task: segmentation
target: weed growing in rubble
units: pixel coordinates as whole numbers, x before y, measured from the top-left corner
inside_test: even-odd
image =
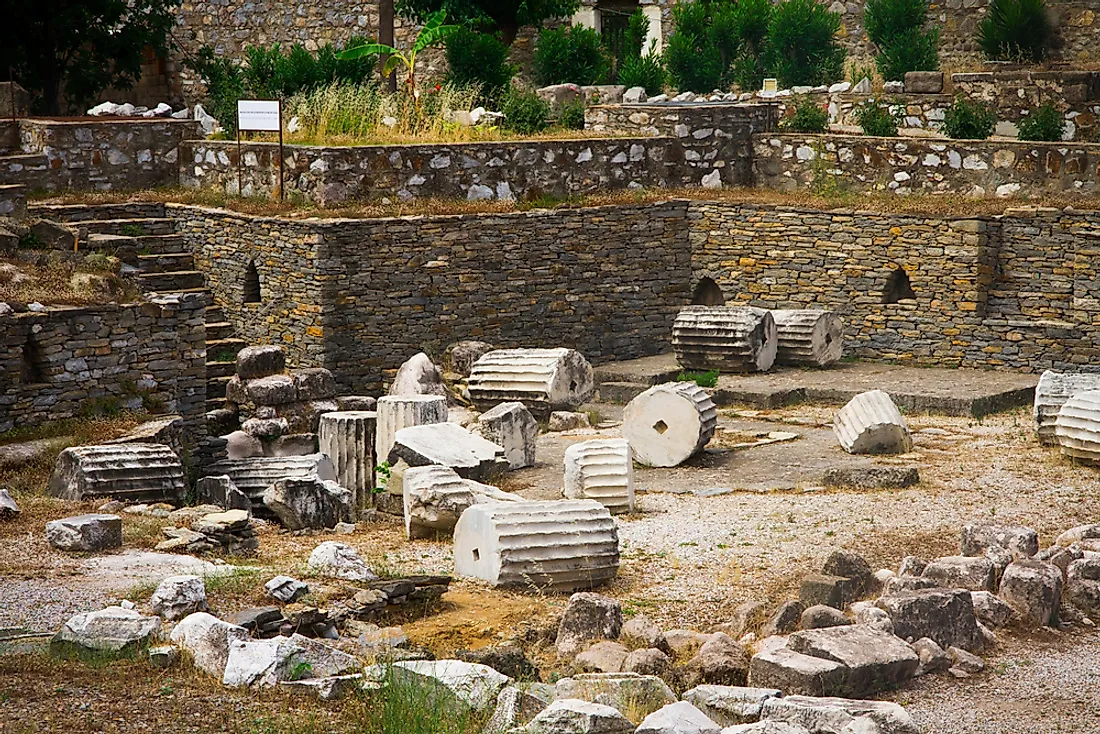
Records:
[[[694,382],[699,386],[705,388],[712,388],[716,386],[720,373],[717,369],[704,372],[688,371],[681,371],[677,377],[677,381],[683,381]]]

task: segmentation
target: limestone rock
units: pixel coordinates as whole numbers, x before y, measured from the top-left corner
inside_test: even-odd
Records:
[[[627,657],[622,665],[623,672],[627,672],[664,677],[668,675],[672,668],[672,661],[668,654],[657,648],[643,648],[632,651]]]
[[[48,485],[48,493],[61,499],[76,500],[111,498],[131,502],[168,502],[174,504],[181,504],[187,488],[182,464],[178,456],[166,445],[130,443],[125,444],[82,446],[64,449],[58,457]]]
[[[693,382],[671,382],[651,387],[630,401],[624,411],[622,433],[629,442],[635,458],[641,464],[654,467],[669,467],[676,466],[702,450],[713,437],[717,420],[717,409],[709,394]]]
[[[1007,566],[1001,580],[999,596],[1016,610],[1023,622],[1031,626],[1057,626],[1059,620],[1058,615],[1062,600],[1063,582],[1061,571],[1054,565],[1031,559],[1020,559]]]
[[[913,648],[920,660],[920,666],[918,670],[918,675],[941,672],[951,667],[953,659],[936,642],[928,638],[921,638],[913,643]]]
[[[499,404],[478,416],[475,430],[478,435],[490,442],[504,448],[504,455],[512,470],[533,466],[536,460],[536,445],[538,434],[538,423],[522,403],[516,402],[506,402]]]
[[[252,506],[251,499],[237,488],[230,477],[225,475],[202,477],[196,481],[196,499],[201,504],[210,504],[227,510],[238,509],[251,512]]]
[[[526,724],[546,707],[541,700],[513,686],[509,685],[502,688],[497,698],[496,707],[492,716],[483,730],[483,734],[504,734],[509,731]]]
[[[679,660],[686,660],[691,658],[706,641],[710,639],[709,634],[703,634],[692,630],[675,629],[665,632],[665,638],[671,650],[672,656]]]
[[[72,616],[51,639],[51,649],[59,653],[66,654],[70,652],[93,652],[117,654],[126,654],[147,644],[160,627],[160,619],[156,617],[146,617],[134,610],[113,606],[97,611]]]
[[[46,527],[46,539],[51,546],[60,550],[72,552],[96,552],[122,546],[122,525],[121,518],[115,515],[103,514],[88,514],[47,522]]]
[[[295,371],[292,376],[299,400],[306,401],[320,401],[335,398],[338,388],[334,377],[329,369],[321,368],[308,368]]]
[[[150,665],[156,669],[167,669],[173,667],[178,661],[180,656],[179,651],[176,647],[169,645],[149,647],[149,657]]]
[[[842,609],[858,597],[863,584],[862,580],[822,574],[811,574],[804,579],[800,588],[800,600],[805,606],[826,605],[838,609]]]
[[[788,645],[792,651],[834,661],[848,667],[848,672],[845,687],[846,695],[853,697],[895,687],[915,675],[920,659],[903,640],[878,630],[860,625],[853,625],[795,632],[788,639]]]
[[[243,430],[236,430],[224,436],[226,443],[226,452],[228,459],[235,460],[263,456],[263,445],[261,440],[254,435]]]
[[[1005,625],[1012,619],[1014,612],[1009,604],[988,591],[972,591],[970,594],[976,617],[981,623],[991,627],[1000,627]]]
[[[770,312],[752,307],[702,306],[693,305],[680,310],[674,322],[672,341],[678,364],[685,369],[739,372],[767,371],[774,363],[778,347],[778,336],[775,322]]]
[[[763,637],[786,634],[799,628],[802,613],[806,610],[805,604],[799,600],[791,600],[784,603],[768,621],[764,626],[761,633]]]
[[[447,421],[448,412],[446,399],[437,395],[410,395],[406,396],[386,396],[378,399],[376,409],[375,457],[379,462],[388,460],[397,431],[412,426],[443,423]]]
[[[701,685],[686,691],[681,698],[691,703],[711,720],[723,727],[756,722],[759,719],[763,704],[766,700],[784,695],[781,691],[774,689],[711,685]]]
[[[612,514],[632,512],[634,508],[633,464],[630,444],[625,439],[597,439],[573,444],[565,450],[564,496],[570,499],[587,499],[594,500],[607,507]]]
[[[0,519],[10,519],[19,515],[21,511],[15,500],[11,495],[7,488],[0,487]]]
[[[550,413],[547,426],[547,430],[551,432],[562,432],[575,430],[592,427],[589,417],[586,413],[567,411],[554,411]]]
[[[296,633],[290,636],[289,641],[301,649],[297,659],[309,666],[309,676],[320,678],[351,673],[361,670],[362,665],[354,656],[326,644],[318,640]]]
[[[591,500],[562,500],[558,501],[530,501],[474,505],[463,513],[454,529],[454,559],[456,575],[485,579],[495,586],[573,591],[593,588],[614,578],[619,566],[619,549],[617,528],[607,508]]]
[[[914,591],[903,591],[883,596],[875,604],[889,614],[894,626],[894,633],[904,639],[930,638],[942,647],[958,646],[967,649],[977,649],[985,642],[979,630],[970,593],[965,590],[934,588]]]
[[[852,624],[845,614],[837,609],[824,605],[816,605],[808,608],[802,613],[801,624],[802,629],[821,629]]]
[[[539,680],[539,670],[527,657],[522,648],[514,644],[503,644],[496,646],[491,646],[468,651],[460,651],[455,654],[457,658],[466,662],[486,665],[511,678],[518,680]]]
[[[789,695],[784,697],[768,699],[763,705],[762,721],[781,722],[798,725],[813,733],[835,732],[854,733],[859,732],[889,734],[920,734],[920,730],[906,711],[895,702],[856,700],[844,698],[815,698],[798,695]]]
[[[711,630],[723,632],[738,640],[749,632],[754,632],[763,626],[767,619],[767,608],[763,603],[756,601],[749,601],[738,605],[733,611],[730,621],[718,625]]]
[[[825,696],[840,695],[846,690],[847,668],[842,663],[795,652],[784,646],[774,650],[761,651],[751,658],[748,680],[751,686],[780,690],[789,695]]]
[[[225,622],[205,612],[197,612],[186,617],[178,623],[171,633],[170,640],[189,653],[196,668],[219,679],[223,677],[228,659],[231,643],[246,641],[250,636],[245,628]]]
[[[587,673],[621,673],[630,650],[620,643],[605,640],[595,643],[575,658],[574,663],[577,669]]]
[[[261,441],[272,441],[286,434],[289,430],[289,426],[286,418],[274,418],[264,419],[252,418],[242,422],[242,431],[255,438]]]
[[[920,576],[928,564],[928,562],[915,556],[905,556],[900,563],[897,576]]]
[[[633,734],[636,727],[616,709],[602,704],[591,703],[577,699],[561,699],[555,701],[547,708],[534,717],[524,730],[525,734]]]
[[[1072,394],[1060,408],[1055,423],[1055,436],[1062,454],[1091,465],[1100,465],[1100,389]]]
[[[209,476],[227,476],[236,488],[245,494],[251,500],[253,512],[269,514],[268,508],[263,501],[264,494],[269,487],[277,481],[284,479],[302,479],[315,476],[321,480],[335,481],[337,477],[331,460],[323,454],[312,454],[307,456],[275,457],[259,457],[236,460],[223,460],[207,466],[205,474]]]
[[[951,647],[947,651],[951,658],[953,663],[952,667],[959,669],[966,673],[971,674],[981,672],[985,667],[984,661],[979,657],[959,648]]]
[[[679,701],[667,705],[647,716],[638,727],[635,734],[720,734],[721,730],[718,725],[688,701]]]
[[[498,350],[487,353],[477,360],[470,374],[468,387],[471,399],[480,410],[487,410],[502,402],[522,402],[536,418],[545,419],[553,410],[574,410],[588,400],[595,391],[592,368],[581,354],[572,349],[558,348],[554,349],[520,349]]]
[[[342,699],[363,688],[363,674],[350,674],[339,676],[330,676],[323,678],[310,678],[292,681],[280,681],[280,687],[295,693],[310,695],[322,701],[333,701]]]
[[[311,553],[308,564],[310,572],[323,577],[359,582],[366,582],[377,581],[378,577],[359,556],[355,549],[346,544],[333,541],[327,541],[318,545]]]
[[[180,619],[196,612],[206,611],[207,605],[205,586],[202,578],[191,575],[167,577],[160,583],[150,599],[150,605],[154,613],[168,621]]]
[[[520,497],[500,490],[495,487],[462,478],[450,467],[435,465],[406,468],[402,480],[402,486],[406,534],[409,539],[431,537],[441,532],[450,534],[464,511],[473,505],[481,503],[510,502],[522,501]]]
[[[313,475],[300,478],[286,478],[276,481],[264,492],[263,502],[289,530],[333,528],[340,522],[351,522],[355,517],[352,493],[334,482]]]
[[[293,679],[295,670],[302,662],[299,657],[302,651],[300,647],[284,637],[280,636],[271,639],[235,641],[231,643],[222,681],[224,685],[232,687],[247,687],[266,688],[273,687],[280,682]]]
[[[375,412],[377,403],[376,398],[369,396],[352,395],[350,396],[338,396],[336,400],[338,412]]]
[[[557,117],[566,107],[579,101],[583,102],[583,94],[580,86],[569,83],[564,83],[546,86],[536,89],[536,94],[549,105],[551,117]]]
[[[433,424],[413,426],[401,429],[395,434],[393,447],[388,458],[391,466],[402,460],[412,467],[438,465],[451,468],[463,478],[486,482],[498,479],[509,467],[503,448],[480,437],[453,423],[445,422]]]
[[[285,353],[281,347],[275,346],[251,346],[243,349],[236,355],[236,368],[237,376],[242,380],[256,379],[281,374],[285,368]]]
[[[1077,393],[1100,390],[1100,373],[1062,373],[1049,370],[1043,372],[1036,387],[1033,408],[1033,417],[1039,442],[1045,445],[1057,445],[1055,429],[1057,415],[1062,406],[1069,398]]]
[[[822,480],[825,487],[838,487],[864,490],[883,489],[902,489],[915,486],[920,483],[919,468],[910,466],[857,466],[855,467],[836,467],[825,470]]]
[[[904,74],[904,90],[906,94],[941,94],[944,86],[944,73],[939,71],[911,71]]]
[[[390,387],[389,395],[394,396],[423,395],[433,395],[442,396],[446,398],[449,394],[440,371],[425,353],[420,352],[402,364],[398,370]]]
[[[1067,568],[1066,579],[1066,599],[1087,615],[1095,619],[1100,617],[1100,556],[1081,559],[1071,562]]]
[[[904,418],[888,394],[879,389],[855,395],[836,415],[834,421],[834,432],[845,451],[854,454],[883,454],[906,453],[912,450],[912,440]]]
[[[843,325],[839,316],[834,312],[822,310],[798,309],[794,310],[772,310],[771,314],[775,322],[777,331],[777,346],[776,363],[786,365],[823,367],[839,361],[842,355],[843,339]]]
[[[353,503],[357,513],[367,509],[371,503],[371,495],[376,485],[374,468],[377,464],[374,453],[375,441],[376,413],[372,411],[338,411],[321,415],[318,436],[320,452],[331,459],[339,484],[353,493]]]
[[[451,372],[463,377],[469,376],[475,362],[485,354],[494,350],[494,346],[486,342],[470,340],[453,343],[447,348],[444,355],[444,364]]]
[[[482,712],[494,707],[499,693],[512,680],[487,666],[454,660],[434,660],[430,661],[400,661],[391,665],[390,674],[394,681],[416,686],[426,700],[440,703],[453,710]]]
[[[310,590],[308,585],[285,575],[279,575],[269,580],[265,585],[265,590],[268,595],[284,603],[291,603],[296,601],[303,596],[309,593]]]
[[[753,723],[737,725],[723,729],[723,734],[812,734],[804,727],[779,721],[764,720]]]
[[[854,589],[854,593],[858,596],[875,589],[875,581],[873,571],[865,559],[857,553],[846,550],[836,550],[830,554],[823,565],[822,570],[823,574],[850,579],[858,582],[858,588]]]
[[[580,592],[571,596],[561,619],[555,644],[559,655],[564,658],[571,658],[587,646],[589,642],[601,640],[613,640],[618,637],[623,625],[622,608],[616,600],[590,592]]]
[[[655,676],[630,673],[582,673],[569,678],[560,679],[555,686],[556,699],[577,699],[608,704],[620,710],[632,710],[637,716],[643,716],[677,700],[676,695],[663,680]]]
[[[620,642],[634,649],[647,648],[658,648],[665,652],[671,652],[665,636],[657,625],[642,613],[630,619],[623,625],[619,635]]]
[[[964,526],[962,533],[960,552],[962,556],[982,556],[989,547],[1002,548],[1012,553],[1017,553],[1030,557],[1039,552],[1038,534],[1034,529],[1021,526],[986,524],[971,524]]]
[[[924,578],[931,579],[942,587],[972,590],[996,590],[996,577],[994,564],[989,559],[982,557],[949,556],[937,559],[927,565],[922,574]]]
[[[640,86],[628,88],[624,93],[623,98],[623,104],[638,104],[646,102],[648,98],[645,88]]]
[[[738,686],[746,684],[749,665],[749,656],[739,643],[723,633],[714,633],[699,649],[697,653],[682,667],[681,672],[686,684],[693,686],[703,683]]]
[[[299,398],[293,378],[288,375],[271,375],[271,376],[248,380],[243,383],[245,393],[250,401],[259,406],[279,406],[298,402]]]

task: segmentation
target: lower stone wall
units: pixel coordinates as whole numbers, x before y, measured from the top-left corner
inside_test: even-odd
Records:
[[[162,295],[148,302],[90,307],[54,307],[42,312],[0,314],[0,433],[17,426],[33,426],[52,421],[122,409],[179,414],[194,439],[205,435],[206,367],[205,307],[210,299],[204,294]]]
[[[1062,113],[1065,124],[1063,138],[1068,141],[1098,142],[1100,107],[1100,72],[1076,70],[1044,71],[1031,71],[1023,70],[951,74],[952,85],[956,92],[981,101],[995,108],[999,122],[998,134],[1013,136],[1018,134],[1017,123],[1041,105],[1050,103]]]
[[[983,196],[1037,196],[1045,194],[1095,194],[1099,185],[1100,144],[1047,143],[1003,140],[969,141],[922,138],[882,138],[858,136],[773,133],[754,136],[753,159],[755,185],[787,191],[840,190],[856,193],[891,191],[901,195],[912,193],[944,193]]]

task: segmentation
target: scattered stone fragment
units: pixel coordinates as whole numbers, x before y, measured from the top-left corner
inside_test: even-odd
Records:
[[[551,411],[548,421],[547,428],[550,432],[560,432],[576,430],[591,427],[590,419],[586,413],[566,411]]]
[[[804,727],[779,721],[766,720],[753,723],[737,725],[723,729],[723,734],[811,734],[811,732]]]
[[[437,465],[410,467],[403,472],[402,485],[406,534],[409,539],[433,537],[439,533],[451,533],[463,513],[474,504],[485,503],[520,502],[519,496],[504,492],[492,486],[461,478],[453,468]]]
[[[616,709],[612,707],[575,699],[562,699],[555,701],[531,720],[524,730],[525,734],[633,734],[636,727]]]
[[[21,511],[18,505],[7,488],[0,487],[0,519],[10,519],[19,515]]]
[[[717,420],[717,410],[711,396],[694,382],[670,382],[651,387],[630,401],[624,411],[622,434],[629,441],[635,459],[642,464],[653,467],[668,467],[677,466],[704,448],[713,437]]]
[[[870,566],[864,558],[855,552],[844,550],[837,550],[832,552],[825,562],[822,568],[823,574],[855,580],[859,585],[855,592],[858,596],[875,590],[874,574]]]
[[[465,662],[481,664],[490,667],[507,676],[516,680],[539,680],[539,670],[527,657],[520,646],[509,644],[505,644],[468,651],[459,651],[456,656]]]
[[[916,675],[921,675],[945,671],[952,666],[953,661],[951,656],[946,652],[934,641],[928,638],[922,638],[911,643],[920,660],[920,666]]]
[[[1008,565],[1003,574],[998,595],[1017,612],[1024,623],[1031,626],[1047,626],[1056,627],[1058,623],[1058,613],[1062,602],[1063,578],[1060,569],[1051,564],[1027,558],[1023,558]]]
[[[150,600],[150,606],[155,614],[168,621],[180,619],[196,612],[206,611],[207,605],[205,586],[202,578],[190,575],[168,577],[162,581],[154,592]]]
[[[895,454],[906,453],[912,450],[912,439],[904,418],[888,394],[880,389],[855,395],[834,417],[834,432],[845,451],[852,454]]]
[[[729,636],[719,632],[712,634],[696,653],[680,670],[685,685],[695,686],[704,683],[723,685],[742,686],[746,683],[749,664],[749,657],[744,648]]]
[[[860,625],[852,625],[792,633],[788,639],[788,645],[792,651],[834,661],[847,667],[846,696],[855,697],[894,687],[914,676],[919,665],[919,658],[903,640],[878,630]]]
[[[167,669],[173,667],[179,659],[179,651],[176,647],[169,645],[150,647],[148,652],[150,664],[153,668],[160,669]]]
[[[899,577],[904,576],[912,576],[919,577],[927,566],[927,562],[915,556],[905,556],[902,560],[897,574]]]
[[[934,588],[914,591],[903,591],[885,595],[877,600],[876,605],[888,613],[893,623],[895,635],[904,639],[930,638],[944,648],[955,646],[967,649],[979,649],[984,641],[980,632],[970,593],[965,590]]]
[[[386,396],[378,400],[376,408],[375,455],[378,461],[387,461],[393,447],[396,434],[399,430],[414,426],[443,423],[448,419],[447,399],[437,395],[407,395],[405,396]]]
[[[205,471],[207,476],[228,476],[235,487],[246,495],[252,503],[252,510],[258,514],[270,513],[263,503],[263,496],[267,489],[278,480],[316,476],[322,480],[336,480],[336,473],[331,461],[327,456],[318,453],[305,456],[259,457],[236,460],[224,460],[208,466]]]
[[[171,641],[179,646],[190,655],[195,667],[219,679],[223,677],[228,659],[230,643],[248,640],[249,632],[242,627],[225,622],[205,612],[197,612],[186,617],[175,626],[170,634]]]
[[[546,704],[536,697],[513,686],[509,685],[502,688],[497,698],[496,707],[492,716],[483,730],[483,734],[504,734],[526,724],[539,713],[546,708]]]
[[[634,715],[643,716],[677,700],[676,695],[663,680],[654,676],[629,673],[582,673],[569,678],[560,679],[555,686],[555,694],[557,699],[577,699],[608,704],[620,710],[631,710]]]
[[[310,591],[308,585],[285,575],[279,575],[269,580],[265,585],[265,589],[268,595],[282,602],[287,603],[295,602]]]
[[[326,541],[317,546],[311,553],[308,564],[309,571],[317,576],[360,582],[378,581],[378,577],[359,556],[356,550],[347,544],[333,541]]]
[[[841,663],[795,652],[785,646],[777,649],[761,651],[751,658],[748,680],[751,686],[780,690],[789,695],[826,696],[842,694],[846,690],[847,668]]]
[[[707,371],[752,372],[769,370],[775,361],[778,348],[778,334],[776,324],[771,312],[761,309],[748,307],[691,305],[680,310],[674,320],[672,341],[678,364],[684,369]]]
[[[683,694],[682,699],[691,703],[711,720],[723,727],[755,722],[759,720],[763,703],[768,699],[784,695],[781,691],[773,689],[710,685],[702,685],[689,690]]]
[[[159,444],[129,443],[72,447],[64,449],[58,457],[48,485],[48,493],[61,499],[74,500],[111,498],[129,501],[182,503],[187,488],[182,464],[178,456],[167,446]]]
[[[919,576],[911,576],[905,575],[888,579],[884,586],[882,593],[886,595],[894,594],[901,591],[910,591],[939,588],[942,588],[936,580]]]
[[[1029,557],[1037,554],[1039,550],[1038,534],[1034,529],[1020,526],[985,524],[968,524],[963,528],[960,549],[960,554],[964,556],[982,556],[989,547],[994,546]]]
[[[632,651],[627,657],[622,666],[622,671],[646,675],[655,675],[663,678],[669,674],[672,668],[672,661],[668,654],[657,648],[643,648]]]
[[[480,410],[487,410],[502,402],[522,402],[536,418],[545,419],[555,410],[575,410],[590,398],[595,389],[592,368],[581,354],[572,349],[558,348],[554,349],[515,349],[491,351],[480,357],[474,364],[469,377],[468,387],[471,399]]]
[[[196,483],[196,498],[199,503],[215,505],[227,510],[237,509],[251,512],[252,506],[248,497],[235,486],[231,478],[225,475],[201,477]]]
[[[807,607],[801,600],[791,600],[784,603],[764,626],[761,632],[762,637],[777,635],[783,635],[797,630],[801,622],[801,616]]]
[[[665,632],[665,638],[674,657],[679,660],[689,660],[709,638],[709,635],[704,634],[691,630],[674,629]]]
[[[645,717],[636,730],[636,734],[720,734],[721,728],[713,721],[688,701],[679,701],[667,705]]]
[[[841,611],[832,607],[823,605],[815,605],[806,609],[801,616],[801,627],[806,630],[813,629],[819,629],[852,624],[851,620]]]
[[[279,607],[269,606],[267,607],[255,607],[243,609],[232,615],[229,619],[229,623],[242,627],[252,633],[252,637],[267,638],[276,636],[281,630],[282,624],[286,621]]]
[[[243,380],[255,379],[280,374],[285,370],[285,353],[281,347],[275,346],[252,346],[243,348],[236,356],[236,373]]]
[[[618,601],[605,596],[589,592],[579,592],[571,596],[560,621],[555,645],[559,655],[564,658],[572,658],[585,648],[589,642],[601,640],[613,640],[619,637],[623,624],[622,610]]]
[[[1100,621],[1100,557],[1092,557],[1076,560],[1069,564],[1066,575],[1066,599],[1084,613],[1095,620]]]
[[[415,355],[402,364],[398,370],[390,387],[389,395],[394,396],[421,395],[435,395],[447,397],[449,393],[443,380],[442,373],[425,353],[421,352]]]
[[[266,640],[245,640],[231,642],[222,680],[223,685],[234,687],[270,688],[282,681],[294,680],[295,672],[303,662],[299,657],[302,652],[301,648],[286,638],[281,636]]]
[[[630,619],[623,625],[618,637],[619,641],[633,649],[650,648],[656,648],[667,652],[671,652],[665,636],[657,625],[644,614],[640,614]]]
[[[122,546],[122,520],[117,515],[97,514],[88,514],[47,522],[46,527],[46,539],[51,546],[60,550],[71,552],[97,552]]]
[[[991,627],[1002,627],[1012,619],[1014,613],[1013,609],[1009,604],[990,592],[982,590],[970,592],[972,602],[977,619],[982,623]]]
[[[287,478],[278,480],[264,492],[263,502],[280,520],[290,530],[330,528],[341,522],[351,521],[354,516],[354,499],[352,493],[335,482],[323,480],[315,475],[302,478]]]
[[[975,591],[980,590],[996,591],[996,572],[993,562],[983,557],[950,556],[937,559],[927,565],[922,574],[924,578],[931,579],[942,587],[964,589]]]
[[[290,636],[289,641],[302,649],[298,656],[300,661],[308,665],[309,677],[325,677],[345,674],[359,671],[362,667],[358,660],[351,655],[310,637],[295,633]]]
[[[902,489],[916,486],[921,482],[918,467],[874,466],[867,467],[836,467],[825,470],[822,483],[827,487],[851,488],[864,490],[881,489]]]
[[[630,443],[623,439],[598,439],[571,444],[565,451],[564,466],[564,496],[570,499],[587,499],[594,500],[607,507],[612,514],[633,512],[634,506],[633,461]]]
[[[113,606],[97,611],[75,615],[66,622],[51,640],[50,646],[52,651],[63,656],[91,652],[125,655],[145,646],[160,627],[160,619],[156,617],[146,617],[134,610]]]
[[[845,698],[816,698],[799,695],[788,695],[781,698],[771,698],[764,702],[762,709],[762,721],[783,722],[796,725],[816,734],[827,732],[860,732],[890,734],[920,734],[920,730],[905,709],[896,703],[870,700],[856,700]]]
[[[624,664],[630,652],[628,648],[617,642],[604,640],[594,644],[578,655],[574,660],[574,664],[578,670],[588,673],[617,673],[622,672]]]
[[[838,609],[842,609],[859,596],[864,583],[863,579],[852,579],[836,576],[821,574],[809,575],[803,580],[799,594],[800,600],[805,606],[826,605]]]
[[[446,348],[444,355],[444,364],[451,372],[463,377],[468,377],[473,367],[474,363],[484,355],[494,350],[494,346],[486,342],[471,340],[455,342]]]
[[[395,682],[417,686],[426,700],[439,703],[452,710],[482,712],[494,708],[500,691],[512,680],[487,666],[453,660],[433,661],[403,661],[394,663],[390,669],[390,675]]]
[[[509,467],[503,448],[480,437],[453,423],[444,422],[432,424],[407,427],[396,432],[393,447],[389,454],[389,462],[391,466],[402,460],[412,467],[435,465],[450,467],[463,478],[483,482],[490,482],[499,478]]]
[[[499,404],[478,416],[475,429],[477,434],[491,443],[504,448],[504,455],[512,470],[533,466],[536,460],[536,445],[538,434],[538,425],[536,420],[521,402],[506,402]]]
[[[303,680],[279,681],[279,686],[294,693],[309,695],[323,701],[333,701],[343,699],[364,687],[363,674],[348,674],[350,675],[330,676],[319,678],[308,678]]]
[[[871,602],[857,602],[851,605],[851,610],[856,624],[864,624],[887,633],[894,634],[895,632],[893,622],[889,615],[883,610],[877,607]]]
[[[953,667],[961,670],[969,674],[974,674],[982,671],[985,667],[984,661],[979,657],[965,650],[955,647],[950,647],[947,651],[953,662]]]
[[[295,371],[292,375],[299,399],[305,401],[320,401],[335,398],[337,391],[337,386],[334,376],[327,368],[306,368]]]

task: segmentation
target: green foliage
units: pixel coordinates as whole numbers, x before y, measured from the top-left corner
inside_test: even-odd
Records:
[[[392,468],[388,461],[384,461],[376,466],[375,470],[377,482],[377,486],[373,489],[373,493],[378,494],[385,493],[387,484],[392,474]]]
[[[583,100],[578,99],[564,107],[559,115],[558,124],[563,128],[573,130],[583,130],[585,125],[585,104]]]
[[[665,64],[672,83],[681,91],[709,92],[727,84],[729,68],[737,50],[738,45],[734,31],[732,5],[724,0],[720,2],[701,2],[679,3],[673,10],[674,31],[668,41],[665,51]]]
[[[1020,120],[1019,125],[1019,139],[1037,141],[1060,141],[1065,131],[1065,121],[1059,110],[1050,103],[1045,103]]]
[[[677,377],[677,381],[695,382],[699,386],[705,388],[712,388],[716,386],[720,373],[718,370],[711,370],[706,372],[686,371],[681,371]]]
[[[94,252],[84,257],[83,265],[84,269],[94,272],[116,272],[120,263],[118,259],[104,253]]]
[[[732,14],[733,30],[739,44],[739,49],[732,63],[731,78],[744,90],[760,89],[765,73],[762,58],[763,50],[766,40],[773,7],[770,0],[741,0],[733,6]]]
[[[583,86],[602,83],[607,77],[611,65],[599,34],[592,29],[582,26],[572,26],[567,28],[549,29],[541,32],[534,56],[534,77],[541,86],[565,83],[571,83]]]
[[[526,26],[539,26],[547,19],[572,16],[579,7],[579,0],[525,0],[521,2],[510,2],[498,0],[396,0],[396,9],[402,16],[422,23],[434,13],[443,9],[456,23],[480,30],[498,32],[503,43],[510,46],[514,40],[519,29]]]
[[[150,47],[160,56],[167,55],[170,35],[181,0],[83,0],[79,2],[38,2],[18,0],[3,3],[3,22],[0,26],[0,64],[5,80],[10,66],[16,80],[33,95],[35,111],[46,114],[61,113],[59,101],[63,96],[69,105],[81,111],[107,88],[130,89],[140,78],[145,49]]]
[[[868,99],[857,107],[855,111],[855,116],[865,135],[883,137],[896,137],[898,133],[900,114],[890,110],[890,105],[873,99]]]
[[[32,231],[28,231],[19,237],[19,241],[18,245],[19,249],[26,249],[31,250],[38,249],[42,249],[45,245],[44,241],[40,238],[38,234]]]
[[[992,0],[987,14],[978,27],[978,43],[986,57],[992,60],[1038,63],[1044,58],[1050,46],[1053,33],[1044,0]]]
[[[142,237],[148,234],[144,227],[141,225],[131,223],[123,225],[120,229],[121,236],[132,237]]]
[[[501,110],[504,115],[503,126],[521,134],[528,135],[544,131],[549,125],[550,109],[548,103],[532,91],[512,88],[505,97]]]
[[[828,131],[828,113],[826,108],[811,98],[803,96],[795,101],[794,114],[780,125],[785,130],[794,132],[811,133],[822,133]]]
[[[662,92],[667,76],[661,56],[652,51],[642,56],[627,58],[619,70],[618,83],[629,88],[639,86],[645,88],[647,95],[656,95]]]
[[[458,85],[480,84],[487,98],[495,102],[503,91],[509,86],[518,68],[508,62],[508,47],[492,34],[482,33],[463,27],[446,39],[446,53],[451,82]]]
[[[876,60],[880,74],[888,81],[903,80],[907,71],[934,71],[938,65],[938,47],[939,33],[937,28],[925,29],[928,19],[928,9],[927,0],[868,0],[864,15],[865,26],[868,36],[878,49]]]
[[[764,67],[768,74],[777,78],[781,87],[828,84],[842,77],[846,53],[835,37],[840,29],[841,17],[816,0],[783,0],[775,6],[770,19],[763,57]]]
[[[642,56],[644,43],[649,30],[649,19],[640,8],[629,16],[623,46],[623,59]]]
[[[992,109],[980,102],[957,96],[952,105],[945,113],[944,126],[944,132],[950,139],[987,139],[992,133],[996,124],[996,114]]]

